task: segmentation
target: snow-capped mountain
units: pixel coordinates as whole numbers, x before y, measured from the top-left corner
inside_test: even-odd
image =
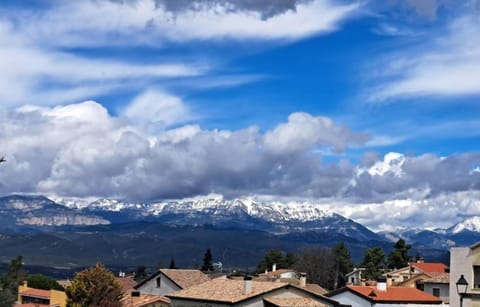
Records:
[[[457,234],[463,231],[467,231],[480,233],[480,216],[475,216],[467,218],[463,221],[458,223],[447,230],[447,232],[451,233],[452,234]]]
[[[71,209],[60,205],[45,197],[41,196],[33,196],[11,195],[12,196],[0,197],[0,224],[3,229],[12,229],[23,226],[53,226],[76,225],[88,225],[109,224],[109,221],[98,216]]]

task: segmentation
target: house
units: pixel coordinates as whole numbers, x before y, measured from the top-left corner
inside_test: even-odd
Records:
[[[449,304],[450,299],[449,298],[450,289],[449,288],[450,272],[445,272],[443,273],[429,273],[429,278],[422,279],[417,282],[417,288],[423,291],[432,295],[440,298],[444,303]]]
[[[386,277],[389,285],[398,285],[402,284],[402,286],[415,286],[415,281],[411,284],[405,284],[406,280],[410,280],[420,274],[426,274],[427,278],[432,277],[428,274],[433,273],[443,273],[448,272],[449,269],[448,266],[442,263],[428,263],[423,261],[423,259],[421,259],[416,262],[410,262],[408,266],[392,271],[382,274],[382,276]]]
[[[54,290],[45,290],[33,288],[28,287],[27,281],[24,281],[23,284],[18,287],[18,296],[17,300],[20,305],[18,306],[28,306],[28,304],[60,307],[66,307],[67,299],[66,293],[64,291]]]
[[[253,281],[251,277],[245,277],[244,280],[220,279],[212,280],[208,282],[169,294],[167,297],[170,298],[172,307],[183,306],[214,306],[218,307],[225,306],[310,306],[326,307],[341,306],[336,301],[308,290],[301,286],[297,286],[282,282],[260,281]]]
[[[464,297],[463,306],[469,307],[472,306],[480,306],[480,241],[468,247],[464,247],[452,248],[450,251],[450,306],[456,307],[460,306],[460,298],[457,292],[456,284],[462,274],[468,283],[467,293]]]
[[[432,307],[432,305],[441,305],[443,301],[438,298],[415,288],[407,287],[387,287],[387,280],[382,278],[377,281],[377,286],[359,286],[349,285],[326,294],[326,296],[332,298],[340,303],[357,307],[372,307],[370,306],[382,307],[399,306]]]
[[[161,295],[162,296],[177,291],[188,288],[192,286],[200,284],[210,280],[209,277],[199,270],[179,269],[161,269],[146,279],[135,286],[134,290],[138,291],[143,294]]]
[[[275,264],[272,265],[272,270],[270,271],[266,270],[265,273],[259,274],[258,278],[262,280],[273,281],[278,279],[291,278],[297,278],[297,274],[295,270],[289,269],[277,269]]]
[[[361,275],[366,271],[366,268],[354,268],[352,272],[346,274],[345,277],[346,283],[350,285],[361,285],[362,281],[365,278]]]

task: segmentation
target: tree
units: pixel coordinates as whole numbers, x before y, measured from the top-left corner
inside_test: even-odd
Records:
[[[389,255],[388,258],[388,267],[391,269],[397,269],[402,268],[408,266],[409,258],[410,258],[408,254],[409,250],[411,249],[411,245],[406,244],[406,243],[403,239],[399,239],[395,244],[393,249]]]
[[[294,269],[299,272],[304,272],[307,274],[307,278],[309,282],[318,284],[325,288],[332,289],[334,276],[334,260],[332,252],[330,249],[318,246],[313,247],[307,247],[301,250],[301,251],[297,256],[297,260],[294,266]]]
[[[203,264],[201,270],[204,271],[212,271],[214,270],[212,262],[213,257],[212,256],[211,250],[209,247],[205,253],[203,260]]]
[[[270,250],[270,251],[266,253],[263,260],[258,264],[256,272],[258,273],[262,273],[266,270],[271,270],[274,263],[275,265],[276,263],[277,268],[288,268],[287,265],[286,260],[282,252],[278,250]]]
[[[8,270],[0,279],[0,306],[12,306],[16,300],[18,292],[18,286],[20,282],[24,280],[27,274],[22,268],[23,265],[22,256],[18,256],[11,260]]]
[[[353,267],[353,263],[351,254],[346,245],[343,242],[336,245],[332,248],[332,252],[334,260],[335,272],[333,289],[335,290],[339,287],[343,287],[346,283],[346,279],[345,275],[352,271]]]
[[[364,256],[361,266],[365,268],[366,270],[365,274],[365,278],[371,280],[376,280],[380,276],[381,272],[385,267],[385,254],[380,247],[377,247],[366,250]]]
[[[51,289],[63,291],[65,290],[56,280],[47,276],[40,274],[36,274],[32,275],[29,275],[26,279],[28,282],[28,286],[34,288],[38,289],[51,290]]]
[[[175,262],[174,257],[172,257],[170,262],[169,269],[176,269],[176,265]]]
[[[116,280],[114,275],[101,264],[97,263],[95,267],[84,270],[76,274],[71,286],[66,289],[68,299],[67,303],[69,307],[121,307],[122,305],[121,300],[124,294],[121,285]]]
[[[135,281],[140,281],[144,280],[147,276],[147,274],[146,267],[142,265],[140,267],[139,265],[136,269],[134,276]]]

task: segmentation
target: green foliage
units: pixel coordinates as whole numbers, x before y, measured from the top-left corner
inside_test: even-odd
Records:
[[[12,306],[16,300],[18,293],[18,286],[20,282],[24,280],[27,274],[22,268],[23,265],[22,260],[22,256],[18,256],[11,260],[8,270],[0,279],[0,306]]]
[[[379,247],[375,247],[367,250],[364,255],[364,259],[360,265],[366,269],[365,278],[369,280],[376,280],[380,275],[385,267],[385,254],[383,250]]]
[[[339,243],[332,248],[332,252],[334,260],[335,271],[335,275],[333,289],[337,289],[339,287],[343,287],[346,283],[346,279],[345,275],[353,270],[353,263],[351,254],[346,245],[342,242],[343,243]]]
[[[172,257],[170,262],[169,269],[176,269],[176,266],[174,257]]]
[[[64,291],[65,289],[54,279],[44,275],[40,274],[37,274],[33,275],[29,275],[26,279],[28,282],[28,286],[34,288],[38,289],[51,290],[51,289]]]
[[[406,244],[406,242],[402,239],[400,239],[395,243],[394,248],[391,252],[388,257],[388,268],[391,269],[397,269],[402,268],[408,266],[408,263],[410,258],[408,254],[409,250],[411,249],[411,245]]]
[[[137,267],[135,273],[134,272],[134,277],[135,281],[139,282],[140,281],[144,280],[147,276],[146,267],[142,265]]]
[[[293,268],[298,272],[305,272],[309,283],[315,283],[327,289],[332,289],[334,277],[334,269],[335,263],[333,254],[330,249],[318,246],[313,247],[309,247],[302,249],[300,253],[297,256],[297,260]]]
[[[259,273],[264,273],[266,269],[267,270],[272,270],[272,267],[275,263],[277,269],[283,269],[288,268],[291,261],[293,260],[294,256],[290,255],[288,260],[287,258],[281,251],[277,250],[270,250],[270,251],[266,253],[263,260],[258,264],[256,272]]]
[[[213,257],[212,256],[211,250],[209,247],[205,253],[203,260],[203,264],[201,270],[204,271],[212,271],[214,270],[212,262]]]
[[[76,274],[71,286],[66,289],[68,299],[67,304],[70,307],[121,307],[122,305],[121,300],[124,294],[120,284],[116,281],[115,276],[102,265],[97,263],[95,267],[84,270]]]

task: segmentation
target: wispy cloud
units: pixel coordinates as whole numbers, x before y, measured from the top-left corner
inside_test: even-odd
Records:
[[[441,33],[438,37],[432,38],[417,48],[388,57],[381,61],[376,63],[377,78],[375,81],[380,84],[372,89],[368,95],[371,102],[381,102],[396,99],[403,99],[411,97],[441,97],[475,95],[480,95],[480,20],[477,14],[468,14],[451,22],[445,34]]]

